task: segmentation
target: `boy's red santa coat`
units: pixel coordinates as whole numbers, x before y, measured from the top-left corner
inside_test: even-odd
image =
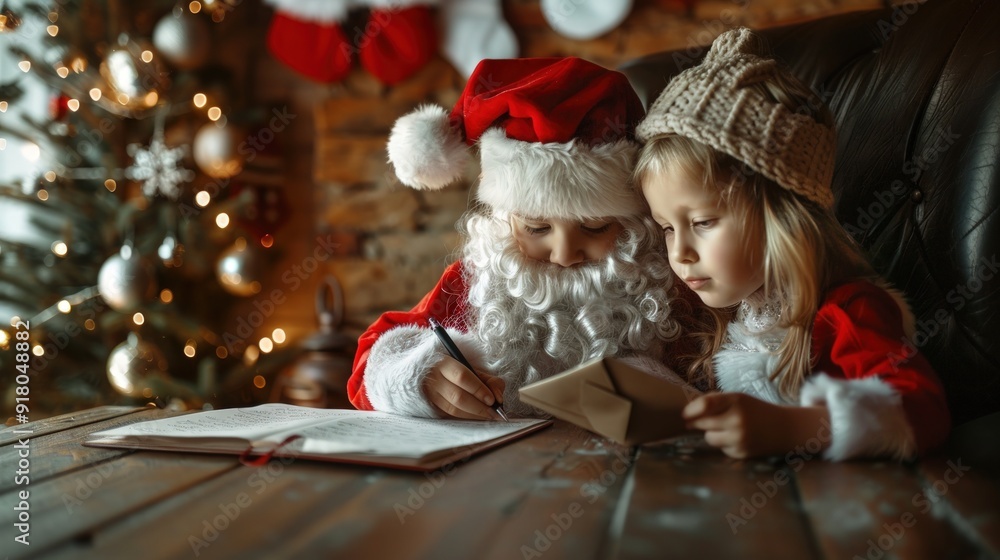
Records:
[[[477,345],[469,344],[464,325],[456,324],[466,315],[468,288],[464,278],[462,265],[460,261],[448,267],[435,287],[411,311],[393,311],[384,313],[359,339],[357,352],[348,384],[348,395],[351,402],[357,409],[374,410],[365,387],[365,372],[372,346],[388,332],[394,329],[430,329],[428,318],[433,317],[442,322],[453,339],[474,367],[481,368],[482,364]],[[427,362],[436,363],[446,356],[443,347],[437,343],[431,344],[408,356],[409,365],[399,368],[410,374],[394,376],[401,385],[405,385],[407,381],[418,382],[423,378],[417,373]],[[377,392],[384,394],[385,398],[408,399],[408,403],[394,403],[393,409],[404,409],[423,408],[425,399],[416,397],[422,393],[418,390],[401,390],[397,387],[377,387]],[[434,416],[433,411],[428,411],[428,416]],[[404,331],[395,336],[406,335]],[[392,352],[395,357],[400,353]],[[437,339],[430,338],[432,343]]]
[[[943,388],[928,361],[911,344],[913,318],[906,303],[898,293],[865,281],[842,284],[829,291],[819,308],[813,325],[812,338],[813,375],[807,378],[797,403],[789,403],[780,397],[776,383],[769,379],[779,358],[770,353],[784,336],[784,329],[773,328],[753,333],[752,323],[761,324],[761,313],[751,313],[743,320],[730,323],[726,345],[714,358],[716,380],[721,390],[745,393],[775,404],[825,405],[830,411],[830,445],[824,454],[828,459],[841,460],[853,457],[886,455],[903,458],[932,449],[943,442],[949,432],[951,420]]]

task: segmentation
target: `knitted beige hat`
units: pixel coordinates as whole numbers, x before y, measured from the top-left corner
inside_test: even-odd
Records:
[[[753,35],[749,29],[741,28],[725,32],[716,39],[702,63],[674,77],[652,105],[646,117],[636,128],[636,137],[644,143],[658,136],[671,133],[697,141],[730,155],[782,186],[827,208],[833,205],[833,194],[830,187],[836,148],[835,131],[806,115],[791,112],[782,104],[773,102],[748,86],[781,72],[775,61],[755,51]]]

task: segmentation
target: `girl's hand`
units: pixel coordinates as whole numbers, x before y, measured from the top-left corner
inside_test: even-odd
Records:
[[[447,416],[464,419],[479,419],[494,420],[500,418],[491,408],[495,401],[503,402],[504,380],[495,376],[470,371],[456,360],[450,357],[444,357],[431,371],[425,381],[424,390],[432,405]]]
[[[827,416],[825,407],[790,407],[775,405],[742,393],[708,393],[689,402],[682,413],[689,429],[705,430],[705,439],[708,444],[719,448],[729,456],[740,459],[757,456],[787,453],[807,439],[804,434],[816,434],[815,429]]]

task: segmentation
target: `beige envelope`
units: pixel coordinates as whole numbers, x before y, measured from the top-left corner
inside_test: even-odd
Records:
[[[547,412],[560,419],[565,420],[624,444],[631,445],[667,438],[686,432],[681,412],[686,403],[699,394],[692,389],[632,367],[613,357],[590,361],[552,377],[521,388],[519,392],[522,401]]]

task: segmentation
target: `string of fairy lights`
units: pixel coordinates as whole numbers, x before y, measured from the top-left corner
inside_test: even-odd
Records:
[[[188,70],[206,55],[188,48],[202,49],[206,42],[197,38],[206,32],[195,15],[205,12],[218,24],[241,0],[201,0],[178,6],[159,23],[151,45],[122,33],[95,68],[85,55],[72,51],[54,60],[43,60],[16,46],[10,50],[21,58],[16,67],[61,93],[57,106],[69,112],[95,114],[86,103],[122,118],[145,118],[155,114],[157,129],[149,146],[130,145],[128,151],[134,164],[125,170],[64,165],[45,157],[46,148],[27,134],[0,127],[0,151],[9,149],[4,133],[19,137],[20,153],[29,166],[47,167],[24,179],[21,196],[33,196],[43,203],[51,200],[60,180],[88,179],[102,181],[107,193],[117,193],[123,181],[142,184],[143,199],[137,196],[133,203],[141,210],[156,195],[176,201],[180,194],[179,186],[189,182],[195,175],[181,166],[189,147],[168,148],[163,141],[163,121],[167,112],[179,110],[168,100],[169,66]],[[64,296],[29,319],[33,330],[100,297],[114,310],[127,314],[131,332],[148,322],[135,297],[152,286],[152,278],[141,271],[147,267],[131,249],[132,239],[126,238],[125,245],[102,266],[98,283]],[[212,179],[228,179],[243,170],[235,145],[239,132],[231,126],[227,135],[217,133],[228,125],[222,102],[214,102],[210,93],[199,91],[190,96],[186,110],[201,114],[208,121],[193,140],[195,164]],[[248,367],[286,341],[287,334],[280,326],[246,346],[237,356],[223,336],[200,324],[196,335],[186,339],[181,353],[191,359],[204,354],[199,349],[206,346],[220,361],[239,356]],[[244,297],[261,292],[261,283],[246,271],[251,245],[240,235],[220,259],[216,270],[220,284],[229,292]],[[219,193],[204,187],[193,193],[192,203],[201,210],[217,205],[219,211],[204,215],[221,231],[233,226],[233,213],[248,202],[247,196],[213,201]],[[155,391],[141,386],[130,372],[112,371],[122,348],[133,357],[158,349],[137,349],[137,339],[132,336],[112,351],[108,361],[109,377],[120,393],[153,398]],[[0,33],[31,33],[32,20],[15,13],[0,0]],[[184,248],[170,231],[157,253],[167,267],[181,266]],[[47,14],[43,32],[54,39],[60,35],[60,12],[54,7]],[[74,250],[71,241],[56,238],[49,248],[55,259],[69,258]],[[154,289],[156,295],[149,302],[167,309],[177,298],[170,288]],[[253,243],[266,250],[276,242],[272,233],[266,232]],[[14,108],[18,101],[0,96],[0,115]],[[10,331],[0,328],[0,348],[7,350],[11,341]],[[45,356],[46,350],[37,339],[30,349],[35,357]],[[99,328],[92,317],[82,322],[88,332]],[[256,374],[252,384],[263,389],[267,380]],[[9,322],[12,328],[23,319],[15,315]],[[199,152],[199,141],[208,147]],[[125,285],[130,277],[136,285]]]

